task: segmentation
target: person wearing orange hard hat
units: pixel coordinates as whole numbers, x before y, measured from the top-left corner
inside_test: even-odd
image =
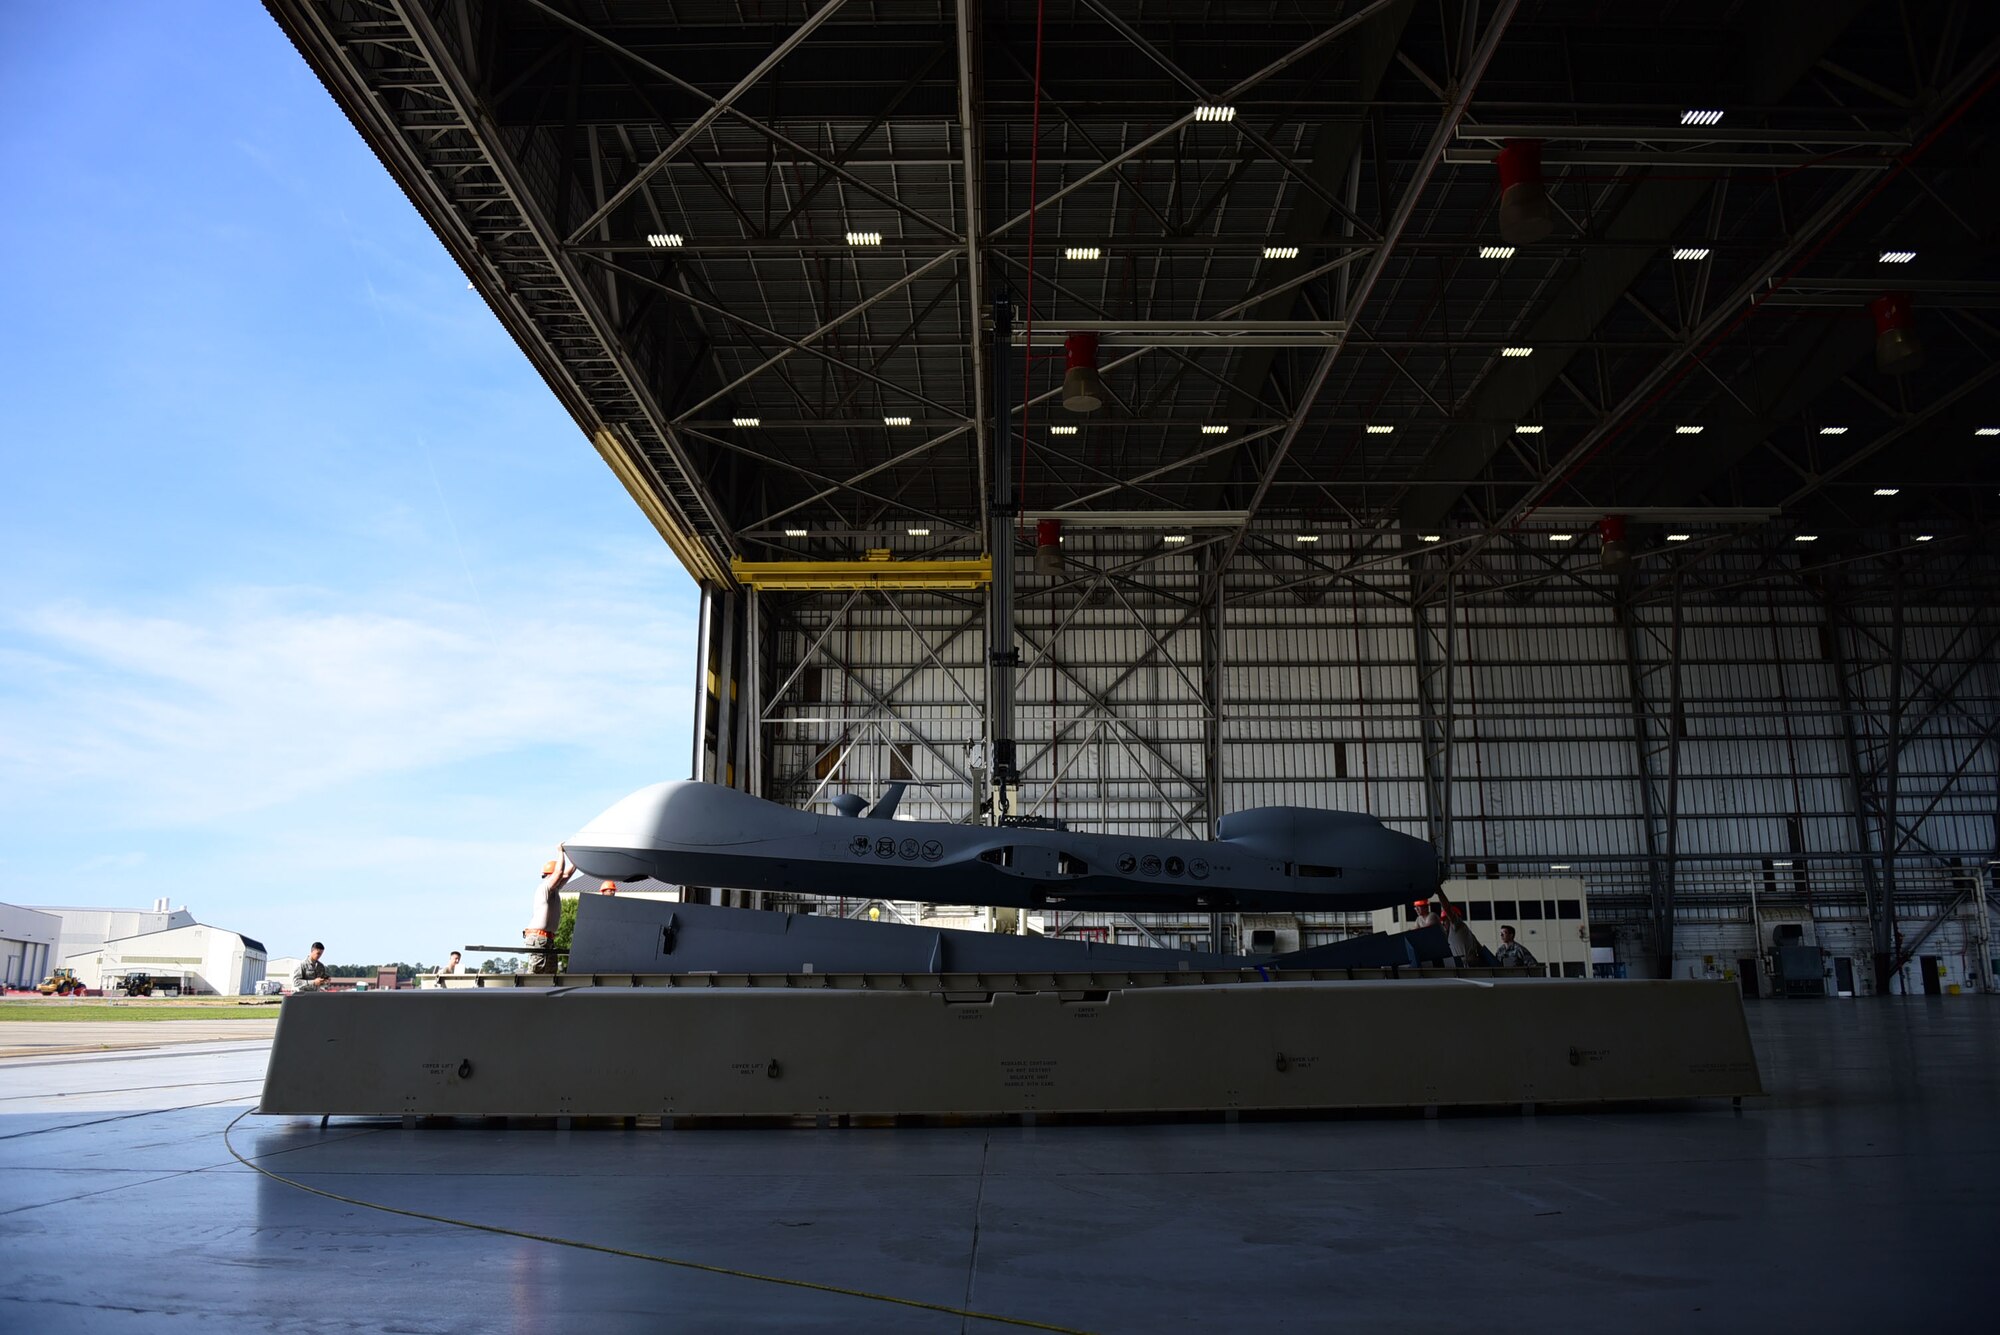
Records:
[[[561,917],[560,890],[578,870],[561,849],[557,858],[546,862],[543,867],[530,924],[523,932],[523,944],[529,955],[529,972],[537,974],[553,973],[557,970],[553,939]]]

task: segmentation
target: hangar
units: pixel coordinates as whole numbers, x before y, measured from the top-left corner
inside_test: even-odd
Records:
[[[285,30],[703,591],[694,775],[806,808],[910,779],[909,815],[973,820],[990,785],[994,653],[1011,659],[1018,812],[1096,830],[1203,837],[1226,812],[1272,802],[1365,810],[1434,844],[1455,878],[1567,876],[1588,899],[1595,946],[1634,978],[1728,974],[1769,992],[1777,943],[1819,951],[1825,992],[1881,994],[1993,985],[1984,902],[1995,846],[1994,496],[2000,438],[1991,228],[1975,204],[1990,167],[1994,18],[1983,6],[1683,4],[1664,10],[1525,4],[986,3],[389,5],[273,0]],[[1139,942],[1230,944],[1236,923],[1056,914],[1041,930]],[[1005,643],[980,559],[1014,567]],[[992,515],[1003,474],[1014,494],[1008,524]],[[1308,941],[1361,925],[1307,919]],[[1078,375],[1102,406],[1072,412]]]
[[[293,1118],[238,1126],[226,1174],[207,1172],[217,1115],[144,1163],[248,1216],[240,1256],[205,1232],[147,1240],[118,1275],[69,1281],[106,1304],[255,1315],[336,1274],[364,1325],[504,1303],[522,1326],[871,1329],[1680,1328],[1718,1320],[1845,1329],[1988,1311],[1987,1278],[1934,1235],[1977,1232],[1996,1185],[1989,891],[1996,848],[1995,257],[1991,194],[2000,18],[1979,4],[1343,0],[268,0],[292,41],[704,593],[694,752],[660,767],[811,811],[908,783],[905,815],[976,823],[1003,813],[1110,834],[1203,836],[1251,806],[1346,807],[1434,845],[1464,901],[1574,939],[1539,994],[1619,998],[1678,979],[1747,1013],[1768,1097],[1552,1114],[673,1130],[486,1127],[460,1134]],[[1374,924],[1348,918],[1055,912],[1029,927],[1110,947],[1311,947]],[[677,1044],[727,1039],[721,1020],[690,1035],[646,1023],[579,1025],[614,1075],[642,1078]],[[1433,1022],[1372,1029],[1375,1046],[1417,1054],[1463,1036]],[[527,1015],[534,1000],[432,992],[304,1004],[485,1004]],[[256,1079],[256,1051],[202,1054],[194,1080]],[[53,1274],[74,1242],[55,1229],[8,1244]],[[439,1078],[484,1079],[468,1057],[435,1053]],[[680,901],[703,914],[743,905],[719,888]],[[741,1063],[746,1084],[781,1084],[777,1061]],[[813,907],[900,920],[895,902]],[[536,1029],[532,1060],[555,1062],[563,1035]]]

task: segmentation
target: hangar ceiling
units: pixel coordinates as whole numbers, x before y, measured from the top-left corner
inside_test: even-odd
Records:
[[[693,574],[727,586],[729,560],[975,554],[982,549],[990,451],[1006,452],[1028,511],[1219,512],[1207,561],[1276,559],[1300,531],[1340,535],[1309,555],[1330,565],[1416,549],[1429,555],[1412,580],[1558,578],[1565,563],[1595,560],[1594,519],[1628,513],[1636,546],[1680,570],[1808,533],[1829,561],[1882,562],[1921,539],[1988,554],[2000,458],[2000,318],[1993,201],[2000,11],[1975,3],[1526,0],[1346,0],[268,0],[286,31]],[[1498,150],[1539,141],[1550,233],[1510,249],[1500,235]],[[1064,333],[1100,328],[1104,408],[1078,416],[1059,403]],[[997,293],[1016,309],[1011,438],[994,438],[988,311]],[[1870,301],[1904,292],[1923,364],[1898,375],[1879,368]]]

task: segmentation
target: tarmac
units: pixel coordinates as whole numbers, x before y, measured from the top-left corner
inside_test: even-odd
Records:
[[[268,1040],[227,1022],[232,1038],[0,1061],[0,1330],[790,1331],[1679,1330],[1699,1325],[1821,1330],[1987,1326],[1995,1288],[1980,1253],[2000,1186],[2000,997],[1753,1002],[1749,1015],[1770,1097],[1727,1104],[1553,1114],[881,1129],[517,1129],[255,1116]],[[186,1031],[189,1021],[101,1028]]]

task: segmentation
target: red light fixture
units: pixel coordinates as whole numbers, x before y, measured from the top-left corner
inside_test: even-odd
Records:
[[[1903,375],[1918,368],[1924,360],[1924,348],[1914,329],[1914,315],[1910,295],[1904,292],[1888,292],[1869,302],[1868,309],[1874,321],[1876,332],[1876,362],[1879,370],[1892,375]]]
[[[1097,370],[1098,339],[1095,333],[1072,333],[1065,340],[1066,367],[1062,391],[1062,401],[1065,408],[1073,412],[1086,413],[1097,410],[1103,403],[1103,386]]]
[[[1553,211],[1543,181],[1541,161],[1542,140],[1508,140],[1496,157],[1501,191],[1499,226],[1502,237],[1509,245],[1520,246],[1540,241],[1549,235],[1553,226]]]
[[[1063,564],[1061,551],[1062,527],[1060,520],[1044,519],[1037,522],[1035,563],[1034,568],[1037,575],[1060,576],[1063,572]]]
[[[1608,569],[1615,569],[1629,564],[1631,556],[1627,535],[1627,521],[1625,516],[1604,516],[1598,523],[1600,542],[1600,565]]]

